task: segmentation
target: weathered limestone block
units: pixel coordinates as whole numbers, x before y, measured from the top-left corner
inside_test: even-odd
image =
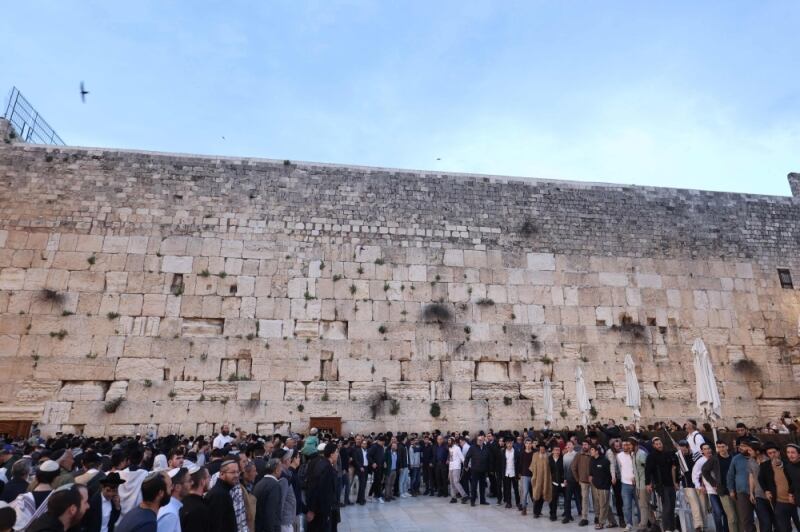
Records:
[[[285,382],[284,398],[282,398],[286,401],[304,401],[306,398],[306,385],[302,382]]]
[[[384,360],[373,363],[375,371],[372,376],[374,382],[389,381],[397,381],[401,380],[401,365],[400,361]]]
[[[358,360],[346,358],[338,359],[338,371],[340,380],[345,381],[373,381],[373,362],[369,360]]]
[[[65,384],[58,393],[58,401],[97,401],[104,400],[106,392],[106,388],[103,383],[94,381],[74,383],[70,382]]]
[[[14,398],[17,403],[25,404],[32,403],[44,403],[50,401],[55,401],[61,387],[61,381],[46,381],[26,380],[13,387],[9,386],[9,390],[15,390]],[[61,400],[71,400],[69,399],[58,399]]]
[[[319,322],[315,320],[295,320],[294,335],[298,338],[315,338],[319,336]]]
[[[509,377],[508,368],[508,364],[504,362],[477,362],[477,381],[492,382],[503,382],[508,381]]]
[[[172,399],[180,401],[195,401],[199,400],[201,395],[205,393],[203,381],[174,381],[171,392]]]
[[[480,382],[472,382],[472,399],[484,399],[495,400],[507,397],[515,398],[519,397],[520,388],[518,383]]]
[[[68,422],[73,404],[72,402],[56,401],[50,401],[45,404],[43,413],[42,414],[42,422],[46,424],[61,425]]]
[[[320,325],[320,336],[326,339],[333,340],[346,340],[348,337],[348,323],[343,321],[322,321]]]
[[[389,397],[395,399],[420,400],[431,400],[431,386],[429,382],[386,382],[386,392]]]
[[[385,393],[386,389],[385,383],[352,382],[350,386],[350,399],[358,401],[370,399],[380,394]]]
[[[110,381],[114,379],[116,360],[103,358],[88,359],[84,358],[41,359],[34,370],[35,379],[40,380],[50,380],[77,381],[100,380]]]
[[[451,383],[449,382],[438,381],[438,382],[431,383],[433,386],[433,396],[436,401],[443,401],[451,399]]]
[[[116,368],[113,378],[103,379],[104,380],[143,380],[147,379],[154,380],[162,380],[164,367],[166,366],[166,361],[161,358],[120,358],[116,363]]]
[[[272,401],[282,401],[284,397],[284,381],[260,381],[261,386],[260,395],[261,400]]]
[[[246,401],[261,400],[260,393],[261,395],[261,383],[257,381],[239,381],[237,384],[237,395],[236,397],[237,401]]]
[[[330,401],[345,401],[349,399],[349,383],[345,382],[325,382],[320,381],[309,383],[306,388],[306,396],[309,401],[319,401],[323,400]]]
[[[527,265],[528,269],[533,270],[545,271],[550,270],[555,270],[555,258],[554,254],[548,253],[527,253]]]
[[[111,383],[105,395],[105,400],[108,401],[114,400],[120,398],[127,399],[128,381],[116,381]]]
[[[258,320],[259,325],[258,328],[258,336],[264,338],[280,338],[287,335],[283,334],[283,320],[265,320]]]
[[[207,397],[205,398],[213,400],[226,399],[235,399],[238,392],[238,382],[233,382],[205,381],[202,385],[202,393]]]
[[[284,360],[254,360],[252,367],[252,375],[255,380],[280,380],[289,381],[293,380],[312,381],[319,379],[321,370],[319,360],[310,359],[307,361],[282,359]]]
[[[167,398],[169,393],[172,389],[173,381],[155,380],[136,380],[132,381],[115,381],[118,382],[127,382],[128,386],[125,392],[125,399],[133,402],[142,401],[150,401],[163,400]]]
[[[401,363],[401,373],[403,381],[437,381],[441,380],[442,370],[440,361],[405,361]]]
[[[472,399],[472,386],[471,382],[451,382],[451,397],[453,400],[466,401]]]
[[[162,259],[161,271],[169,273],[188,274],[192,273],[193,257],[189,256],[164,256]]]
[[[252,319],[226,318],[224,326],[224,335],[230,337],[254,335],[256,334],[256,320]]]

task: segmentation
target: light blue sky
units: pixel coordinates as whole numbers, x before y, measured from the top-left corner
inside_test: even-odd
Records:
[[[637,1],[353,1],[158,1],[6,1],[0,13],[0,92],[17,85],[69,144],[571,179],[789,195],[786,173],[800,170],[800,43],[797,38],[800,4],[797,0]],[[90,92],[87,105],[81,105],[77,85],[84,79]]]

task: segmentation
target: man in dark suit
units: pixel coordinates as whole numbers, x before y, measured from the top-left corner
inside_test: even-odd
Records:
[[[479,435],[475,444],[470,447],[465,457],[464,468],[470,470],[470,488],[471,506],[475,506],[476,500],[479,494],[480,504],[484,505],[489,504],[485,499],[486,477],[489,468],[491,459],[490,454],[490,450],[484,442],[484,435]]]
[[[365,489],[370,466],[368,455],[368,440],[362,439],[360,447],[354,448],[351,457],[352,458],[351,462],[355,469],[355,473],[358,479],[358,487],[357,504],[361,505],[365,505]]]
[[[99,481],[99,491],[92,495],[89,501],[89,509],[84,515],[81,525],[82,532],[114,532],[115,525],[120,516],[120,501],[118,493],[118,487],[125,482],[118,473],[112,472]]]
[[[234,460],[225,460],[220,466],[218,479],[213,488],[209,490],[205,497],[212,520],[210,528],[216,532],[237,532],[237,526],[236,516],[231,491],[233,488],[239,485],[239,468],[238,463]]]
[[[256,509],[255,532],[280,532],[281,528],[281,511],[283,503],[279,478],[281,474],[281,459],[273,458],[267,462],[265,470],[265,475],[256,485],[252,493],[257,497]]]
[[[377,440],[368,451],[369,467],[373,474],[373,482],[370,494],[381,502],[383,502],[383,485],[384,481],[383,476],[385,465],[385,440],[384,436],[379,436]]]
[[[189,472],[192,483],[189,492],[182,500],[183,505],[179,511],[180,522],[182,530],[197,532],[212,532],[210,511],[203,497],[208,490],[210,478],[207,468],[194,466],[196,469],[190,467]]]
[[[323,452],[323,458],[313,472],[310,472],[308,496],[306,517],[308,524],[307,532],[329,532],[338,521],[337,486],[337,473],[334,465],[338,460],[338,446],[332,442],[327,444]]]

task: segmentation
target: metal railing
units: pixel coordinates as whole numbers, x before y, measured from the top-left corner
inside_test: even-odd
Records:
[[[64,142],[26,99],[16,87],[13,87],[10,95],[8,101],[4,116],[12,125],[19,139],[25,142],[40,144],[65,145]]]

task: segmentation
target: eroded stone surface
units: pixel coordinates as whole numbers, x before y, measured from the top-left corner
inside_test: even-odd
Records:
[[[645,419],[672,418],[675,412],[695,412],[691,344],[697,336],[705,340],[717,372],[726,418],[758,423],[800,405],[800,347],[797,291],[780,288],[777,267],[800,275],[800,220],[797,199],[652,188],[504,179],[306,164],[157,155],[117,151],[1,144],[0,158],[0,418],[41,420],[44,431],[84,428],[87,434],[120,434],[153,426],[161,430],[206,431],[226,421],[261,430],[306,430],[309,416],[342,416],[345,430],[423,430],[444,423],[469,429],[531,426],[531,406],[540,423],[543,378],[551,378],[557,421],[575,425],[575,367],[583,366],[591,399],[601,416],[625,420],[623,358],[629,352],[637,363]],[[374,400],[398,400],[397,417],[384,408],[372,419],[370,405]],[[124,398],[115,413],[104,412],[105,401]],[[431,400],[441,404],[441,420],[430,418]]]

